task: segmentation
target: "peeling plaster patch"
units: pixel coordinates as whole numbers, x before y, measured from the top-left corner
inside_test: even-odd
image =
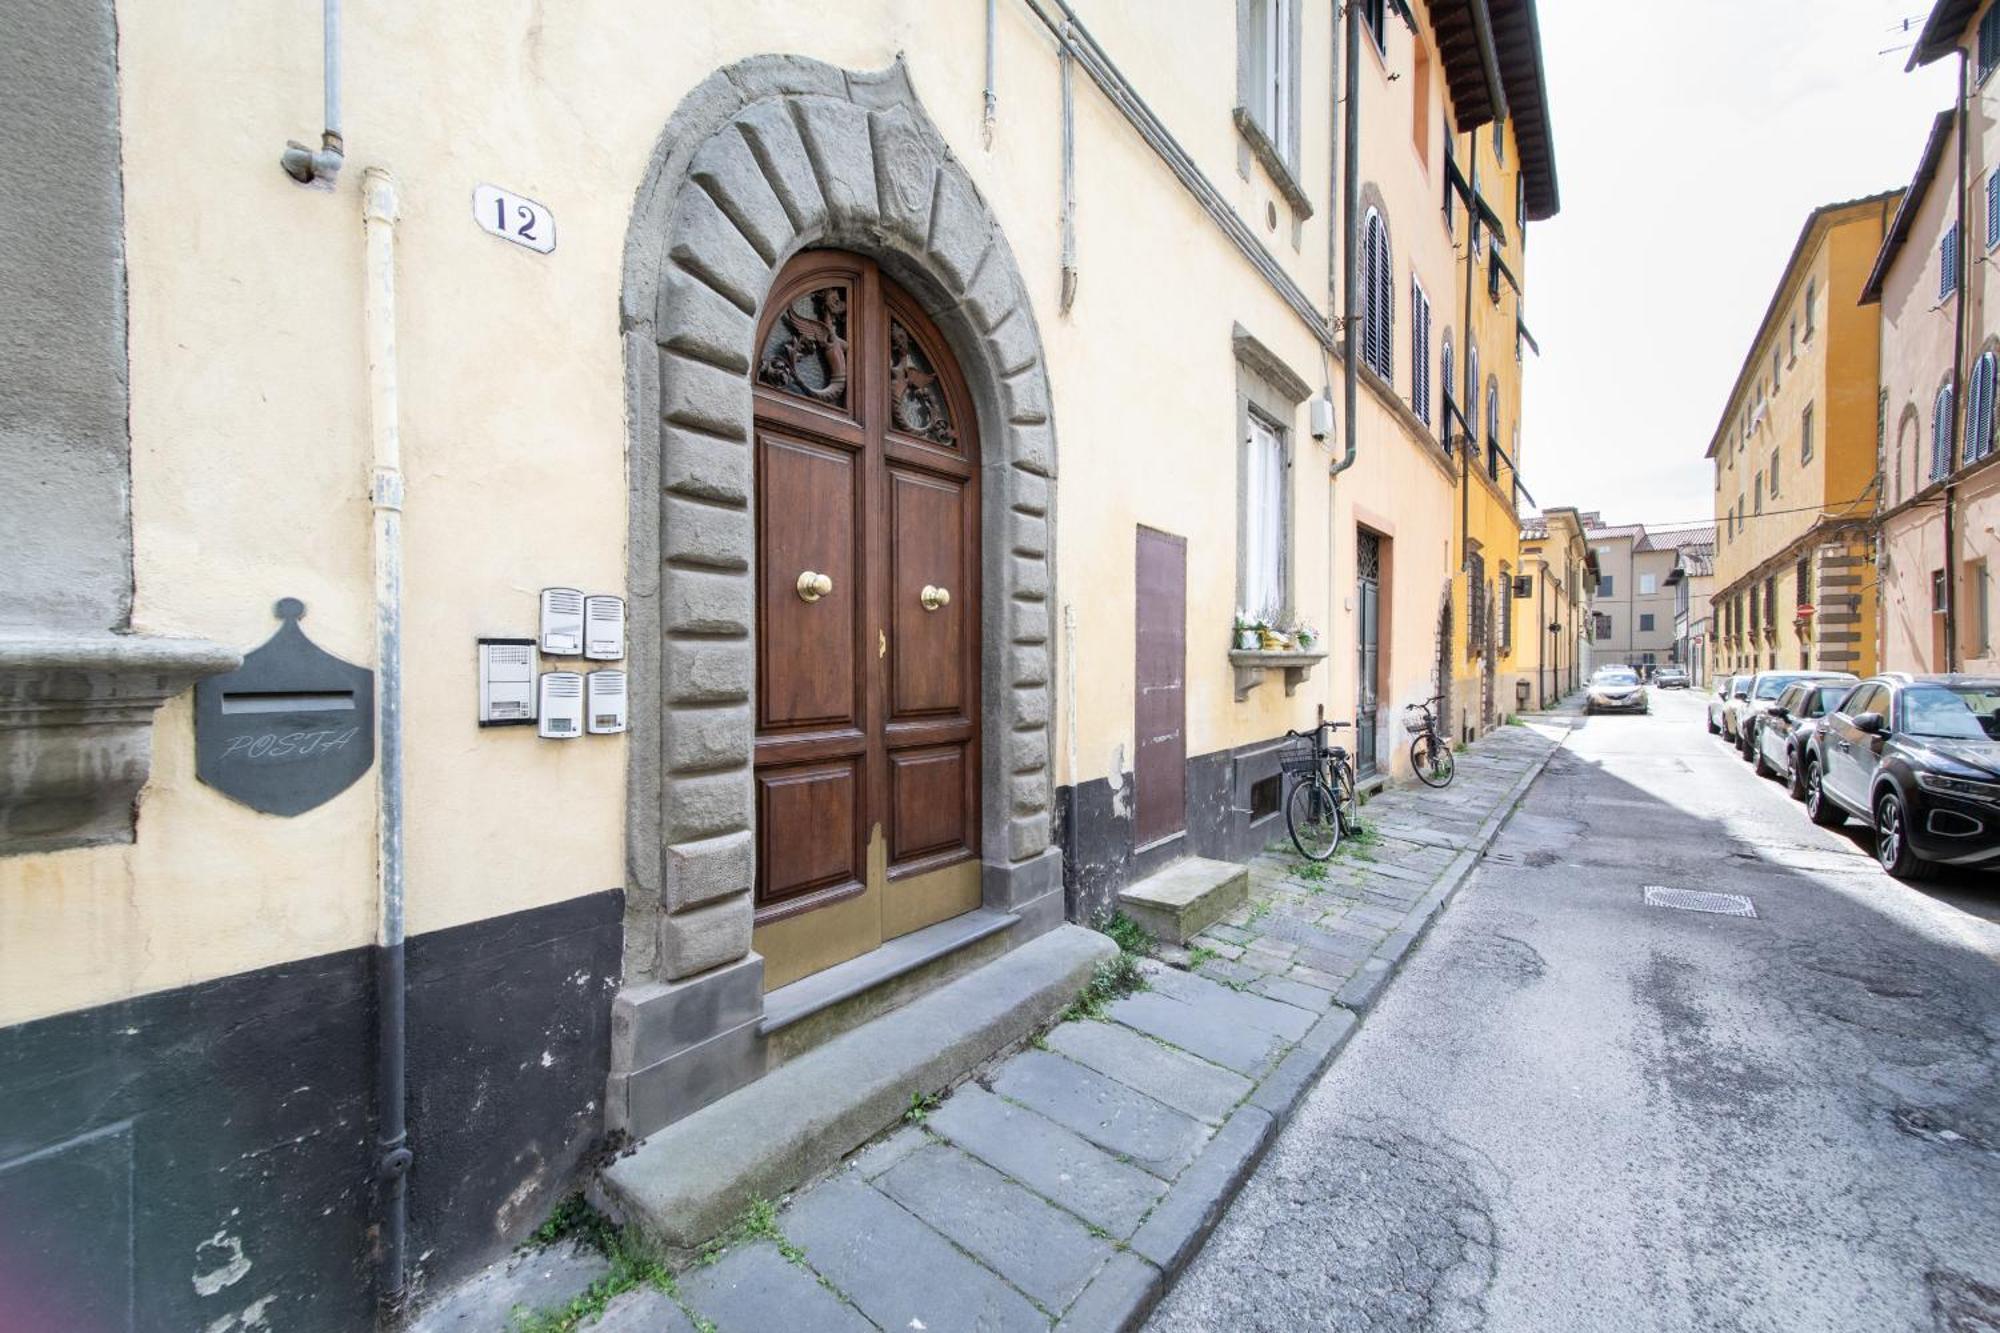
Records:
[[[226,1253],[229,1257],[221,1266],[204,1273],[196,1273],[191,1280],[199,1296],[208,1297],[239,1281],[250,1271],[252,1264],[244,1254],[241,1240],[219,1230],[215,1235],[197,1246],[196,1255],[199,1261],[204,1250],[214,1249]]]
[[[204,1333],[229,1333],[233,1330],[240,1330],[244,1333],[253,1333],[257,1330],[270,1330],[271,1326],[266,1318],[269,1308],[276,1299],[276,1295],[266,1295],[239,1312],[226,1315],[205,1326]]]
[[[1113,782],[1110,789],[1114,815],[1121,819],[1133,818],[1132,795],[1131,786],[1121,781],[1125,770],[1123,745],[1114,746],[1110,762],[1109,773],[1119,780]]]

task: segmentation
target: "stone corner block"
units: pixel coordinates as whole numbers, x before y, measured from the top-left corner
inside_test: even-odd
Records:
[[[754,834],[746,830],[667,846],[665,855],[664,894],[668,912],[678,913],[735,893],[747,893],[752,887],[754,867]]]
[[[668,980],[682,980],[709,969],[740,960],[750,953],[754,914],[750,896],[746,893],[663,917],[660,922],[659,970]]]

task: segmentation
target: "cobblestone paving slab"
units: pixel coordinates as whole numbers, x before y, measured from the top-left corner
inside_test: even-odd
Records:
[[[1199,1246],[1309,1087],[1318,1080],[1384,984],[1565,734],[1563,724],[1502,729],[1462,754],[1452,789],[1385,789],[1362,810],[1369,836],[1347,840],[1332,862],[1314,868],[1282,843],[1252,860],[1248,902],[1180,948],[1142,965],[1149,987],[1108,1006],[1102,1019],[1070,1021],[958,1089],[942,1105],[868,1146],[827,1179],[796,1194],[776,1217],[782,1243],[766,1235],[680,1276],[680,1295],[688,1313],[718,1329],[1048,1330],[1120,1331],[1142,1319]],[[623,1296],[607,1313],[617,1330],[686,1328],[683,1311],[661,1292]]]

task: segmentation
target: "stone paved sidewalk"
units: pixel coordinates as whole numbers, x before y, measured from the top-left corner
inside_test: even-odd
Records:
[[[590,1328],[618,1333],[763,1333],[767,1330],[1113,1330],[1134,1327],[1201,1243],[1302,1094],[1317,1080],[1404,954],[1466,874],[1567,731],[1566,721],[1551,717],[1500,730],[1462,753],[1452,788],[1392,787],[1363,808],[1368,835],[1348,841],[1320,875],[1285,843],[1253,861],[1249,902],[1182,952],[1144,963],[1149,988],[1110,1004],[1098,1019],[1074,1019],[984,1072],[762,1218],[710,1261],[681,1272],[670,1291],[650,1285],[616,1296]],[[426,1319],[424,1327],[473,1329],[476,1323]]]

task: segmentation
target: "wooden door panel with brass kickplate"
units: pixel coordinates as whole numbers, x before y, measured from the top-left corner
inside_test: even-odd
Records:
[[[807,252],[780,275],[760,325],[756,368],[755,521],[757,525],[756,918],[754,945],[765,958],[767,987],[778,986],[879,946],[882,941],[979,905],[979,505],[977,437],[970,400],[937,328],[867,260],[833,252]]]

